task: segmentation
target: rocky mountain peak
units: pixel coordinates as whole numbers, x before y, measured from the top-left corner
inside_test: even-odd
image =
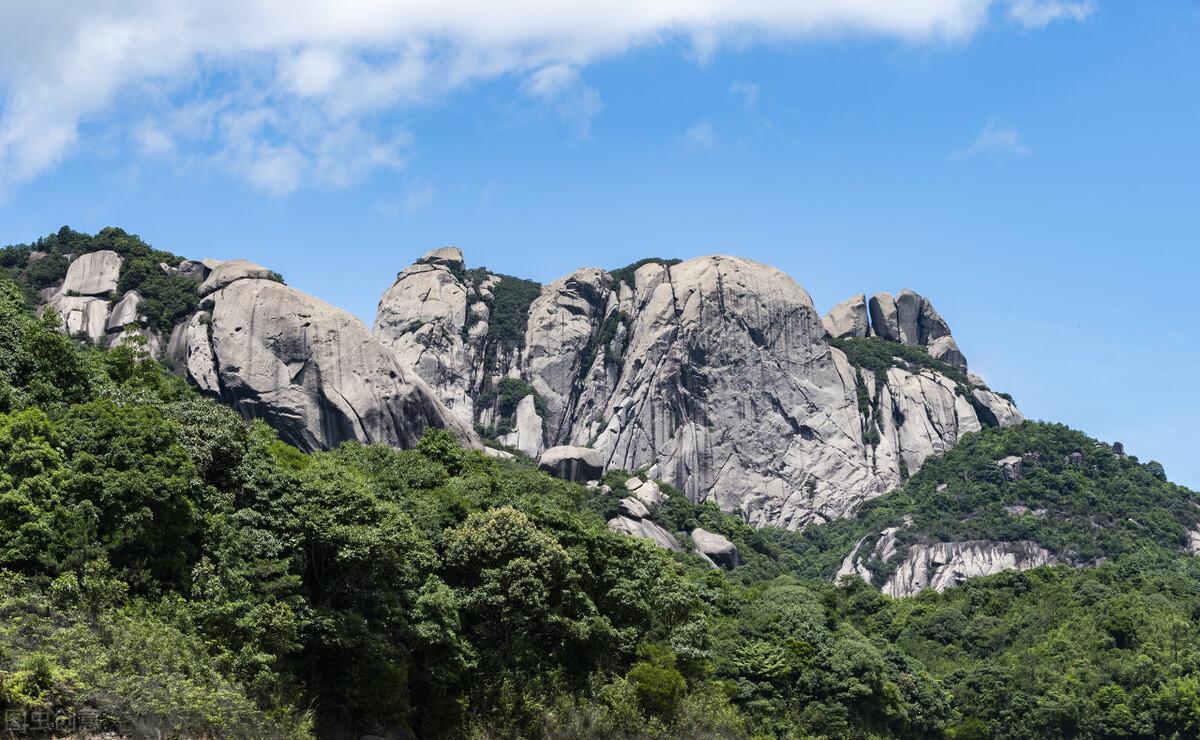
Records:
[[[894,295],[884,292],[876,293],[867,302],[865,294],[860,294],[834,306],[823,319],[824,328],[832,339],[860,338],[872,336],[906,345],[924,347],[931,356],[963,370],[967,369],[967,362],[953,338],[948,325],[927,298],[907,288]]]
[[[696,501],[712,501],[756,524],[796,528],[851,514],[864,502],[897,486],[930,456],[948,450],[969,432],[1023,419],[1011,401],[968,374],[946,323],[926,298],[910,290],[854,296],[820,317],[808,293],[783,271],[745,258],[716,255],[681,261],[650,258],[616,270],[584,267],[545,285],[468,266],[460,249],[434,249],[401,271],[381,298],[372,332],[354,317],[285,285],[267,268],[244,260],[184,262],[162,268],[195,284],[199,308],[176,324],[167,347],[172,364],[206,392],[222,398],[247,416],[267,419],[289,441],[304,449],[322,449],[350,439],[410,446],[428,426],[450,428],[464,441],[535,457],[569,448],[598,471],[649,469]],[[143,297],[135,291],[115,295],[121,257],[97,252],[77,257],[65,282],[96,293],[53,296],[70,330],[103,336],[140,314]]]
[[[463,253],[458,247],[446,246],[428,252],[416,261],[416,264],[427,264],[441,266],[453,271],[461,271],[465,269],[465,263]]]

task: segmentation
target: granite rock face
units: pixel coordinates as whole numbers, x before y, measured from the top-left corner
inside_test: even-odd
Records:
[[[663,548],[675,552],[684,552],[683,548],[675,537],[669,532],[648,518],[638,518],[622,515],[609,520],[608,526],[611,531],[630,536],[648,539]]]
[[[113,307],[109,313],[106,325],[108,331],[123,330],[126,325],[139,322],[139,308],[143,299],[137,291],[130,290]]]
[[[108,299],[91,296],[77,296],[58,293],[46,305],[53,308],[61,318],[63,331],[71,335],[83,333],[93,342],[97,342],[105,336],[108,319]]]
[[[285,438],[306,449],[326,448],[349,438],[408,446],[428,427],[448,427],[471,445],[484,437],[519,449],[556,474],[581,482],[600,480],[606,470],[648,471],[634,496],[652,509],[663,496],[650,477],[669,483],[696,501],[710,501],[754,524],[796,528],[852,514],[862,503],[899,485],[926,460],[982,426],[1015,424],[1023,419],[1013,404],[973,376],[898,363],[884,371],[855,367],[831,340],[876,337],[919,346],[960,370],[967,365],[945,322],[926,298],[909,290],[851,298],[821,317],[804,288],[775,268],[741,258],[711,255],[675,264],[649,261],[632,270],[581,269],[543,286],[469,267],[459,249],[432,250],[400,273],[379,303],[373,333],[348,314],[282,284],[274,272],[244,260],[184,262],[172,271],[196,281],[202,307],[175,326],[166,345],[171,362],[204,390],[276,426]],[[120,256],[99,252],[77,257],[63,286],[47,298],[64,316],[66,328],[99,339],[139,320],[140,296],[130,292],[109,310],[106,299],[120,274]]]
[[[221,262],[214,267],[198,288],[198,294],[202,297],[210,295],[239,280],[248,279],[272,280],[276,278],[276,274],[266,268],[246,260],[237,259]]]
[[[585,447],[562,445],[545,450],[539,458],[539,465],[543,470],[563,479],[581,483],[599,479],[603,474],[603,457],[599,451]]]
[[[122,263],[122,258],[115,252],[106,250],[81,254],[70,263],[61,289],[63,294],[86,296],[107,296],[116,291]]]
[[[326,449],[346,440],[380,442],[403,447],[413,446],[428,427],[449,428],[465,443],[478,445],[474,432],[437,401],[429,387],[371,335],[356,317],[271,279],[259,279],[257,270],[230,261],[216,267],[204,286],[221,286],[209,294],[208,310],[195,315],[172,337],[171,351],[190,379],[204,391],[227,402],[247,418],[262,418],[276,428],[283,439],[305,450]]]
[[[725,568],[733,568],[741,564],[741,559],[737,548],[732,542],[722,535],[708,531],[702,528],[696,528],[690,534],[694,548],[714,563]]]
[[[562,446],[592,449],[602,470],[656,468],[656,476],[684,491],[691,499],[712,501],[756,524],[796,528],[853,513],[865,501],[895,487],[930,455],[941,453],[986,424],[1017,423],[1020,412],[975,381],[967,385],[934,371],[893,368],[881,376],[855,368],[829,338],[876,336],[929,348],[951,365],[966,367],[947,325],[928,300],[912,291],[851,298],[821,318],[807,293],[783,272],[745,259],[713,255],[670,265],[650,261],[619,277],[597,268],[584,268],[545,285],[521,317],[526,325],[523,343],[498,353],[489,326],[505,319],[500,305],[483,300],[503,277],[468,268],[460,250],[447,248],[429,253],[401,272],[380,303],[374,332],[465,422],[482,429],[503,429],[498,440],[533,455]],[[490,390],[506,379],[528,388],[513,416],[501,420]],[[560,470],[561,475],[582,481],[599,479],[600,473]]]
[[[401,273],[379,302],[374,332],[383,344],[391,349],[405,366],[411,368],[427,382],[441,401],[466,424],[473,424],[472,367],[462,329],[466,325],[468,309],[467,290],[454,271],[461,271],[463,263],[461,252],[453,247],[431,251]]]
[[[939,591],[958,585],[969,578],[994,574],[1007,570],[1025,570],[1045,565],[1053,565],[1061,562],[1054,554],[1030,541],[1002,542],[976,541],[946,542],[910,547],[908,554],[893,575],[882,587],[883,593],[896,597],[912,596],[929,587]]]
[[[822,321],[826,330],[832,338],[837,339],[851,337],[867,337],[870,332],[870,326],[865,295],[860,294],[837,305],[826,314]]]

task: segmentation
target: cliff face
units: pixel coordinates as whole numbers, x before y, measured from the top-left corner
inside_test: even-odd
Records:
[[[865,501],[895,487],[929,455],[950,449],[962,435],[988,424],[1013,424],[1023,418],[1013,405],[968,374],[946,323],[926,299],[910,291],[851,299],[822,319],[806,292],[782,271],[741,258],[714,256],[673,264],[652,261],[616,274],[588,267],[549,283],[528,306],[499,305],[494,296],[509,278],[467,269],[459,250],[433,251],[402,272],[380,302],[374,334],[422,377],[458,418],[531,455],[562,444],[598,450],[606,468],[634,469],[656,466],[656,476],[684,490],[693,500],[711,500],[759,525],[794,527],[851,514]],[[886,368],[857,367],[831,339],[875,341],[922,347],[923,366],[898,358]],[[496,342],[491,327],[515,318],[497,314],[501,307],[526,324],[521,342]]]
[[[450,428],[468,445],[486,439],[538,457],[551,448],[582,448],[605,469],[650,469],[697,501],[710,500],[756,524],[796,528],[852,514],[862,503],[899,485],[931,455],[949,450],[966,432],[1022,421],[1020,411],[969,373],[947,325],[927,299],[911,291],[855,296],[821,317],[805,290],[781,271],[740,257],[710,256],[679,263],[650,260],[620,271],[583,268],[545,286],[468,267],[458,248],[435,249],[401,272],[380,301],[373,332],[345,312],[286,286],[268,269],[240,260],[160,266],[195,282],[200,308],[177,323],[167,342],[147,327],[136,290],[117,295],[121,256],[101,250],[74,258],[62,284],[42,297],[65,317],[65,329],[108,342],[133,329],[147,337],[152,353],[163,347],[174,368],[248,417],[265,418],[286,440],[311,451],[352,439],[408,446],[429,426]]]

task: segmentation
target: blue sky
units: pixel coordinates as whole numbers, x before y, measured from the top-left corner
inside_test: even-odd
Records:
[[[458,244],[471,264],[545,281],[586,265],[616,267],[646,256],[740,255],[778,266],[807,288],[821,312],[850,294],[910,287],[928,296],[949,322],[972,366],[1032,417],[1063,422],[1165,464],[1171,479],[1199,489],[1200,335],[1193,298],[1200,269],[1200,3],[935,0],[914,3],[812,2],[790,15],[767,8],[692,17],[673,7],[656,16],[557,18],[533,0],[514,4],[512,19],[429,17],[435,33],[389,17],[298,23],[282,38],[256,36],[241,13],[180,23],[153,14],[104,17],[104,7],[66,25],[56,16],[30,17],[27,25],[79,44],[34,45],[0,30],[0,243],[28,241],[66,224],[88,231],[117,224],[181,255],[249,258],[281,271],[291,284],[372,320],[376,302],[397,271],[431,247]],[[128,50],[104,41],[116,22],[152,31]],[[201,21],[232,32],[205,37]]]

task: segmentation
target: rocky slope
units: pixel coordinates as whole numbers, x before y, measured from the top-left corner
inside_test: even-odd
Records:
[[[770,524],[793,528],[848,515],[865,501],[895,487],[930,455],[950,449],[963,435],[991,424],[1013,424],[1023,418],[1012,404],[964,372],[966,364],[945,322],[926,299],[911,291],[851,299],[821,318],[807,293],[783,272],[745,259],[715,255],[675,264],[651,261],[614,273],[587,267],[546,285],[519,317],[527,327],[520,341],[501,346],[491,339],[491,325],[499,318],[491,299],[508,278],[481,271],[468,272],[461,251],[450,248],[433,251],[402,272],[380,302],[374,333],[432,387],[442,402],[485,434],[534,456],[551,447],[570,445],[599,451],[605,467],[633,470],[657,465],[658,475],[696,500],[710,500],[758,525]],[[856,366],[836,341],[873,340],[887,353],[890,346],[918,348],[928,362],[915,364],[898,359],[880,373]]]
[[[61,284],[46,290],[43,300],[63,315],[67,330],[110,342],[131,329],[145,335],[153,352],[161,345],[173,366],[205,391],[230,403],[247,417],[264,418],[301,449],[321,449],[349,439],[409,446],[429,426],[448,427],[471,445],[483,438],[537,458],[553,448],[585,448],[571,455],[605,471],[649,469],[696,501],[711,501],[755,524],[797,528],[852,514],[864,502],[896,487],[931,455],[945,452],[968,432],[1022,420],[1015,406],[970,374],[945,322],[927,299],[909,290],[850,298],[822,317],[803,288],[781,271],[740,257],[714,256],[679,262],[648,260],[621,270],[581,269],[545,286],[467,266],[459,249],[434,250],[401,272],[380,301],[373,332],[345,312],[288,287],[271,270],[243,261],[160,263],[162,273],[193,281],[198,307],[176,321],[168,339],[146,322],[137,290],[117,290],[126,272],[116,251],[96,251],[74,257]]]
[[[92,342],[113,343],[130,333],[143,336],[152,355],[164,350],[169,363],[205,392],[229,404],[247,418],[263,418],[280,432],[282,438],[304,450],[324,449],[350,439],[408,447],[414,444],[428,426],[451,428],[464,443],[479,444],[474,432],[438,400],[431,389],[393,352],[381,344],[356,317],[285,285],[276,273],[244,260],[166,263],[156,265],[161,274],[186,278],[200,300],[199,309],[179,320],[167,341],[148,322],[138,290],[118,290],[125,266],[123,256],[109,249],[71,256],[62,282],[42,290],[42,311],[56,310],[67,333],[86,335]]]

